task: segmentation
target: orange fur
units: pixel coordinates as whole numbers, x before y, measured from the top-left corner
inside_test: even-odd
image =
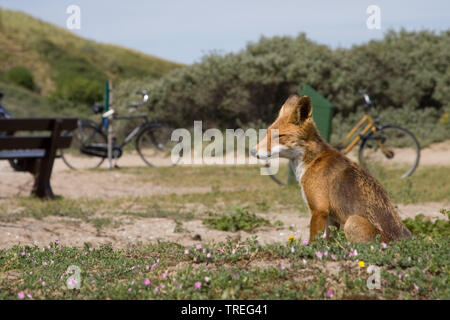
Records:
[[[292,159],[303,194],[311,213],[310,232],[310,241],[320,231],[327,232],[327,225],[343,226],[347,237],[354,241],[366,241],[374,239],[376,235],[380,234],[383,241],[389,241],[410,237],[411,234],[401,221],[383,186],[362,168],[325,142],[318,132],[312,117],[312,102],[307,96],[299,97],[292,94],[282,107],[276,120],[268,129],[267,136],[256,147],[254,154],[259,157],[271,157],[276,153],[281,157]],[[277,129],[280,136],[271,143],[271,129]]]

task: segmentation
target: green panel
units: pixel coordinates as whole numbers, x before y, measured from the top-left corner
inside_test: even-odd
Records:
[[[311,87],[307,85],[303,85],[299,93],[300,96],[306,95],[311,99],[313,106],[313,118],[315,122],[320,133],[325,140],[329,142],[331,134],[331,124],[333,113],[333,105],[326,99],[317,92]]]

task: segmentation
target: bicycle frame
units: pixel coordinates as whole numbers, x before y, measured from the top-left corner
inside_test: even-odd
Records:
[[[365,114],[361,120],[356,124],[344,138],[339,145],[343,146],[357,131],[361,127],[367,122],[367,125],[360,132],[341,152],[345,154],[349,153],[354,147],[362,138],[367,139],[372,139],[378,141],[378,145],[382,152],[388,157],[391,155],[391,152],[384,147],[385,138],[378,136],[377,131],[377,127],[369,114]],[[374,137],[367,138],[369,131],[372,131]]]
[[[144,127],[149,124],[149,123],[148,119],[146,115],[137,115],[133,116],[118,116],[113,118],[113,120],[128,120],[139,119],[143,119],[143,121],[128,134],[120,145],[117,145],[117,147],[122,148],[132,140],[139,132]],[[103,122],[104,121],[100,122],[98,126],[98,130],[105,132],[106,129]]]

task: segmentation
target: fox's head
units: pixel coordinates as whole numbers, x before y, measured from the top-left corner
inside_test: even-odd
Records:
[[[267,130],[267,134],[265,138],[261,140],[257,146],[250,151],[252,155],[260,159],[269,159],[277,156],[290,159],[296,158],[302,155],[308,142],[314,139],[318,135],[312,116],[312,104],[310,98],[306,96],[300,97],[296,95],[291,95],[285,102],[281,108],[278,117],[274,122]]]

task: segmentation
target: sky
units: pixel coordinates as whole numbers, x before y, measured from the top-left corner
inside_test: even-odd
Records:
[[[296,36],[303,31],[309,39],[333,48],[365,43],[373,39],[381,39],[388,29],[432,30],[437,32],[450,29],[450,0],[369,0],[317,0],[313,1],[291,0],[158,0],[0,0],[0,7],[10,9],[23,11],[41,19],[66,28],[69,16],[66,12],[68,5],[78,5],[81,11],[80,30],[71,30],[82,37],[101,42],[117,44],[169,60],[189,64],[200,61],[203,56],[213,51],[221,53],[237,52],[245,48],[247,42],[256,42],[262,36]],[[366,23],[370,15],[366,11],[371,4],[380,8],[380,29],[369,29]]]

